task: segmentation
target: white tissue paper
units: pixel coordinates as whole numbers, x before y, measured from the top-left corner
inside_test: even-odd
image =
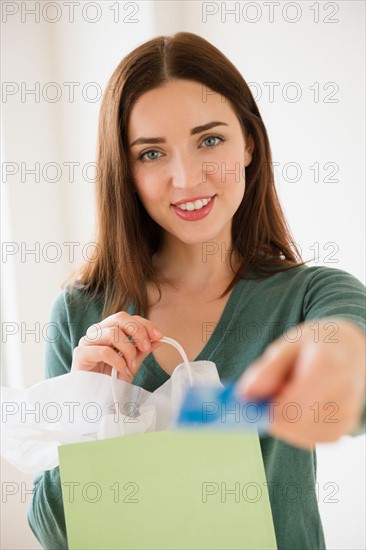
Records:
[[[198,361],[187,364],[187,360],[176,367],[171,377],[153,393],[112,376],[86,371],[74,371],[67,374],[48,379],[27,389],[15,389],[2,387],[1,454],[11,464],[24,473],[32,474],[58,466],[58,445],[78,443],[127,435],[164,430],[172,427],[172,421],[176,416],[186,391],[190,385],[217,385],[222,387],[215,363],[208,361]],[[115,405],[114,396],[119,405]]]

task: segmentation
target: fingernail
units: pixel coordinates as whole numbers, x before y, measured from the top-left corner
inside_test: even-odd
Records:
[[[153,330],[153,334],[157,337],[159,338],[163,337],[163,335],[158,329],[154,328]]]
[[[146,339],[144,341],[143,339],[142,346],[145,351],[146,351],[150,349],[150,341]]]
[[[281,347],[279,343],[277,342],[273,342],[265,348],[263,355],[257,360],[267,361],[265,362],[270,361],[274,359],[276,359],[277,355],[281,352]]]
[[[254,385],[258,377],[258,371],[254,369],[249,369],[243,376],[242,382],[241,382],[240,386],[240,390],[244,392],[248,391],[251,387],[253,385]]]
[[[128,378],[131,378],[129,379],[133,378],[133,376],[129,368],[127,368],[126,367],[125,372]]]
[[[135,370],[137,365],[136,360],[137,359],[133,359],[131,362],[131,366],[133,370]]]

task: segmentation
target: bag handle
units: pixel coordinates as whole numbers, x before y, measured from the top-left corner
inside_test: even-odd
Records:
[[[163,337],[158,341],[162,342],[167,343],[175,347],[180,354],[187,369],[188,374],[189,378],[190,386],[193,386],[192,368],[190,364],[187,356],[182,346],[175,340],[169,337]],[[119,417],[119,413],[118,400],[117,401],[115,382],[117,379],[117,369],[112,368],[111,378],[111,382],[112,394],[117,417]]]

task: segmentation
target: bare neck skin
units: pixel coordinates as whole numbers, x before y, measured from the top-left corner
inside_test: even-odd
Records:
[[[214,241],[191,244],[184,243],[170,234],[165,233],[162,248],[154,255],[153,263],[161,283],[172,287],[183,294],[192,295],[199,293],[220,289],[220,292],[224,290],[234,276],[229,260],[229,254],[231,246],[231,239],[222,236]]]

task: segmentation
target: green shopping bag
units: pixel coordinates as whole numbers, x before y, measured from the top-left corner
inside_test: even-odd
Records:
[[[182,550],[277,549],[276,540],[258,432],[250,432],[179,429],[136,434],[58,447],[62,491],[69,550],[133,550]],[[170,338],[164,338],[165,342],[174,345],[182,355],[191,384],[193,383],[192,366],[180,345]],[[116,411],[119,415],[115,387],[116,371],[111,375],[111,385]]]
[[[141,434],[59,447],[60,471],[69,550],[116,549],[154,549],[158,550],[189,549],[247,549],[253,550],[276,549],[276,541],[259,440],[257,433],[211,432],[188,430],[178,430]]]

